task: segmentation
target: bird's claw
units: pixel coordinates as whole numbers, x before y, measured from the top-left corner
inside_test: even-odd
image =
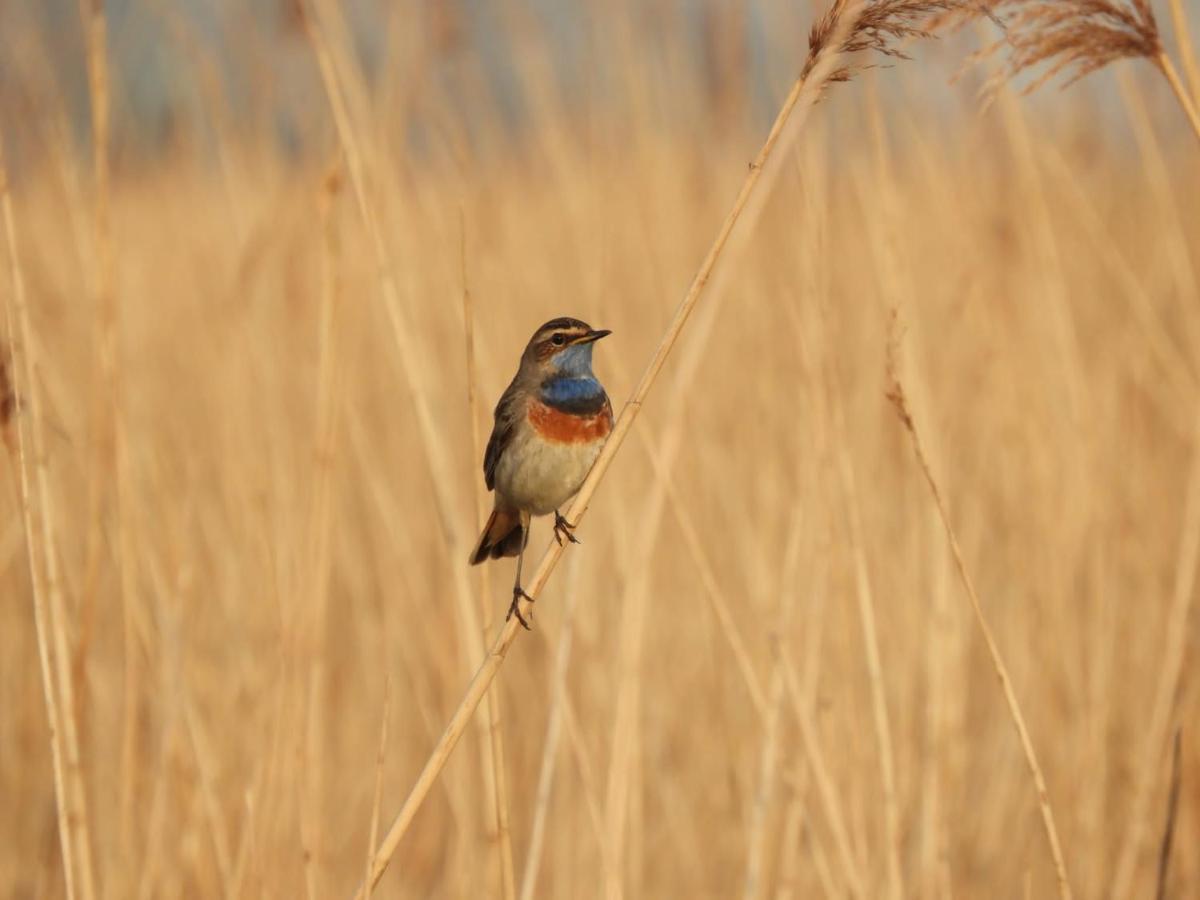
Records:
[[[579,544],[583,543],[573,533],[576,526],[570,522],[556,510],[555,512],[554,531],[554,536],[559,545],[562,546],[564,538],[570,543]]]
[[[520,600],[523,598],[529,600],[532,605],[535,599],[518,585],[513,588],[513,598],[505,619],[506,622],[515,615],[521,626],[530,631],[531,627],[519,609]]]

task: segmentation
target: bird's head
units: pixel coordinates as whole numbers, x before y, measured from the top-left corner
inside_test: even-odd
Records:
[[[594,342],[610,334],[609,330],[592,329],[587,323],[573,318],[558,318],[545,323],[534,333],[522,357],[522,367],[530,369],[544,377],[560,376],[580,378],[592,375],[592,352]]]

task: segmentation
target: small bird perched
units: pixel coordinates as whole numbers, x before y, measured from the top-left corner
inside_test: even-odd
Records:
[[[495,491],[494,508],[470,558],[472,566],[491,558],[518,557],[512,602],[506,619],[514,615],[527,630],[529,626],[518,609],[521,597],[534,601],[521,587],[521,570],[532,516],[554,513],[554,534],[560,545],[564,539],[578,544],[571,525],[557,509],[578,491],[613,427],[613,413],[608,397],[592,370],[593,343],[612,332],[592,329],[588,324],[574,318],[558,318],[545,323],[534,333],[522,355],[518,371],[495,407],[494,426],[484,457],[483,467],[487,488]]]

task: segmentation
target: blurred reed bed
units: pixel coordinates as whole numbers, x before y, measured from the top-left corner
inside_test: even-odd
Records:
[[[1100,73],[1067,93],[977,111],[968,85],[949,86],[961,45],[914,48],[915,62],[838,87],[818,107],[749,240],[725,261],[716,303],[701,309],[580,532],[585,542],[538,602],[536,633],[517,643],[496,683],[503,762],[469,731],[378,888],[381,896],[508,895],[495,804],[506,806],[515,880],[526,896],[583,896],[1048,895],[1055,882],[1025,764],[907,439],[885,396],[891,311],[903,330],[899,372],[966,559],[1036,745],[1076,894],[1131,896],[1153,891],[1171,777],[1169,750],[1146,736],[1184,724],[1170,889],[1183,897],[1200,888],[1199,756],[1188,736],[1200,699],[1187,665],[1200,525],[1196,363],[1200,184],[1186,122],[1150,69]],[[455,5],[434,8],[416,24],[384,17],[378,30],[397,48],[369,78],[348,77],[347,112],[359,126],[399,319],[389,316],[371,236],[362,225],[301,22],[218,17],[225,63],[194,23],[150,2],[143,15],[167,23],[195,102],[151,143],[138,136],[128,80],[109,79],[114,124],[108,224],[95,231],[95,183],[70,92],[31,28],[4,31],[13,78],[0,100],[18,258],[1,266],[7,298],[17,269],[25,285],[46,472],[78,742],[95,891],[110,896],[345,896],[362,876],[374,816],[397,809],[479,659],[479,590],[457,551],[476,531],[479,434],[530,330],[552,315],[572,313],[616,332],[598,367],[615,400],[627,395],[760,145],[763,119],[804,59],[809,11],[772,3],[688,20],[659,5],[584,15],[568,84],[555,34],[537,10],[511,5],[491,23],[510,50],[504,91],[490,82],[475,22]],[[0,847],[0,892],[22,897],[65,893],[16,456],[7,451],[0,546]],[[463,279],[471,291],[478,402],[468,404]],[[860,616],[865,591],[875,617],[879,676],[873,680]],[[111,241],[112,326],[96,262]],[[1177,686],[1159,710],[1164,659],[1179,661]],[[128,21],[108,24],[116,66],[129,39]],[[28,385],[15,366],[19,415],[29,422]],[[876,740],[879,685],[891,744]]]

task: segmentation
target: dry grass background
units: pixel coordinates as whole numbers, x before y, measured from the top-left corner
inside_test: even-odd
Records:
[[[1182,727],[1181,786],[1169,896],[1200,892],[1200,710],[1192,604],[1200,533],[1200,176],[1193,139],[1158,79],[1133,65],[1030,107],[1006,95],[980,116],[968,85],[944,86],[961,53],[944,48],[830,91],[775,185],[752,239],[721,264],[719,289],[698,312],[570,551],[497,679],[516,886],[538,846],[532,896],[1051,896],[1055,879],[1023,757],[907,438],[885,396],[890,321],[898,310],[901,371],[913,411],[1031,730],[1077,896],[1151,894],[1170,778],[1169,741],[1146,748],[1153,719]],[[180,27],[173,38],[202,95],[200,123],[182,123],[156,151],[130,140],[118,81],[111,228],[116,306],[115,378],[104,376],[88,159],[66,139],[64,100],[29,95],[54,77],[28,41],[7,39],[25,87],[2,98],[20,268],[28,292],[49,479],[96,881],[103,897],[347,896],[364,872],[373,815],[391,818],[477,664],[477,598],[460,594],[466,545],[476,537],[481,432],[527,336],[544,319],[567,313],[614,330],[596,366],[616,402],[629,393],[761,142],[761,122],[746,112],[748,59],[713,50],[708,83],[689,67],[682,28],[597,11],[577,67],[587,82],[558,94],[544,34],[508,7],[524,123],[516,130],[487,115],[489,93],[462,46],[423,54],[395,21],[399,62],[351,106],[368,139],[374,194],[436,433],[453,518],[442,523],[371,250],[345,181],[332,126],[302,37],[244,29],[236,46],[291,41],[302,103],[264,73],[254,102],[298,115],[308,152],[288,157],[211,90],[211,64]],[[0,895],[65,894],[15,452],[8,453],[0,505]],[[489,896],[503,893],[482,730],[470,731],[401,846],[379,896]],[[769,5],[780,91],[802,58],[807,12]],[[463,321],[464,273],[473,299],[480,404],[472,430]],[[498,618],[511,570],[488,567],[486,600]],[[1145,832],[1128,880],[1114,879],[1133,830]],[[882,691],[887,740],[881,743],[872,685]],[[1182,664],[1177,690],[1159,682]]]

